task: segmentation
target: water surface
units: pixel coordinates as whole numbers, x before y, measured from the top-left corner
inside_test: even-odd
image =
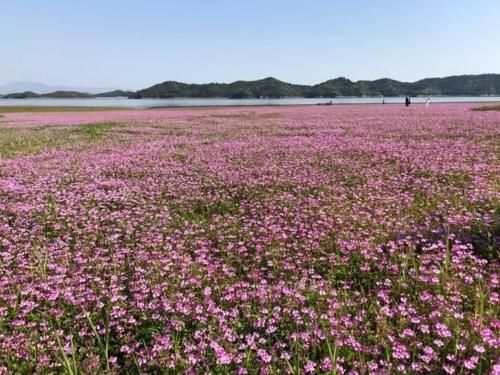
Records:
[[[386,104],[404,103],[404,97],[343,97],[341,98],[292,98],[270,99],[238,99],[216,98],[181,98],[159,99],[138,99],[116,98],[74,99],[55,99],[47,98],[25,99],[0,99],[0,106],[71,106],[96,107],[150,108],[159,107],[193,107],[216,106],[245,106],[268,105],[314,105],[320,103],[325,104],[331,101],[334,105],[339,104],[381,104],[384,99]],[[463,96],[448,97],[442,96],[440,97],[430,97],[430,103],[452,103],[475,102],[500,102],[500,96],[478,97],[467,97]],[[416,97],[412,99],[412,103],[425,103],[426,97]]]

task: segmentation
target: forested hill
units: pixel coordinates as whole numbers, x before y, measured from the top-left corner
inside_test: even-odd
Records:
[[[261,98],[300,97],[317,98],[324,97],[329,98],[345,96],[350,97],[373,96],[415,96],[419,95],[468,96],[500,95],[500,74],[482,74],[480,75],[468,75],[452,76],[441,78],[428,78],[413,82],[403,82],[386,78],[371,81],[363,80],[355,82],[343,77],[332,79],[316,85],[301,85],[284,82],[272,77],[253,81],[237,81],[229,83],[190,84],[173,81],[167,81],[136,92],[118,90],[96,94],[84,93],[76,91],[58,91],[42,94],[30,91],[20,92],[3,95],[2,99],[59,98],[78,98],[128,97],[133,99],[148,98],[171,98],[176,97],[211,98],[217,97],[226,98]]]
[[[185,97],[199,97],[203,98],[210,97],[247,98],[272,97],[300,97],[310,90],[311,86],[301,85],[296,85],[280,81],[274,78],[270,77],[261,80],[251,81],[236,81],[232,83],[189,84],[173,81],[167,81],[137,92],[134,97],[139,98],[143,97],[152,98]]]
[[[254,98],[267,97],[271,98],[284,97],[326,97],[349,96],[377,96],[426,95],[465,96],[500,95],[500,74],[482,74],[480,75],[469,75],[453,76],[442,78],[428,78],[414,82],[403,82],[385,78],[372,81],[364,80],[355,82],[343,77],[330,80],[313,86],[293,84],[281,81],[272,77],[254,81],[238,81],[227,83],[190,84],[173,81],[167,81],[139,91],[129,97],[134,98],[161,98],[184,97],[197,97],[201,98],[214,97],[239,98]]]

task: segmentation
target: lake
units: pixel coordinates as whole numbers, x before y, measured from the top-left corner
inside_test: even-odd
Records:
[[[76,99],[52,99],[48,98],[38,99],[0,99],[0,106],[70,106],[103,107],[144,108],[163,107],[192,107],[215,106],[245,106],[268,105],[314,105],[320,103],[327,103],[331,101],[335,104],[382,104],[382,97],[342,97],[340,98],[292,98],[270,99],[238,99],[216,98],[181,98],[159,99],[138,99],[116,98]],[[500,102],[500,96],[478,97],[448,97],[442,96],[440,97],[431,97],[430,102],[435,103],[489,102]],[[385,104],[404,104],[404,97],[385,97]],[[426,97],[413,97],[411,103],[425,103]]]

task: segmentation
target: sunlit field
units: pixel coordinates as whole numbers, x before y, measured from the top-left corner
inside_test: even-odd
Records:
[[[420,374],[499,374],[500,318],[499,282],[500,212],[500,110],[474,111],[470,104],[393,105],[227,108],[25,113],[4,110],[0,115],[0,374],[147,374],[282,374]]]

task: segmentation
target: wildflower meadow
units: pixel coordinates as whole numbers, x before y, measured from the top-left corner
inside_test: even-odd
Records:
[[[369,105],[129,110],[0,114],[0,374],[500,374],[500,261],[500,111],[473,111],[473,104],[434,104],[429,106]]]

